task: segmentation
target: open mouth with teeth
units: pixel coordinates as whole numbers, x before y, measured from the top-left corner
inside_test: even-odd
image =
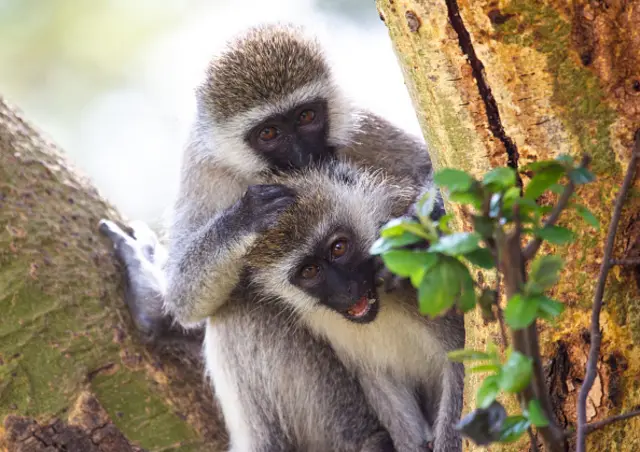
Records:
[[[369,290],[366,294],[361,297],[357,302],[348,309],[341,313],[350,321],[357,323],[368,323],[372,321],[376,318],[379,308],[379,299],[375,290]]]

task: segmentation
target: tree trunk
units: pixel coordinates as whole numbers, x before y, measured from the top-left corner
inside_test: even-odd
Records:
[[[553,296],[565,303],[567,308],[556,326],[542,325],[541,340],[551,393],[559,423],[566,427],[575,427],[577,394],[582,381],[589,347],[589,318],[595,285],[614,200],[630,159],[634,133],[640,126],[640,1],[577,1],[571,2],[524,0],[485,1],[457,0],[377,0],[380,17],[387,25],[426,139],[430,146],[435,168],[454,167],[479,175],[493,167],[508,165],[516,169],[530,162],[568,153],[578,159],[585,152],[594,157],[591,167],[598,181],[578,189],[576,201],[588,206],[600,220],[601,230],[596,233],[572,212],[564,213],[561,222],[577,231],[577,241],[571,245],[557,249],[547,246],[543,252],[558,252],[567,264]],[[615,267],[609,276],[602,315],[603,341],[597,378],[587,403],[589,423],[640,406],[640,287],[640,267]],[[615,258],[640,256],[640,185],[637,180],[627,199],[616,239]],[[589,450],[625,451],[640,450],[640,420],[616,423],[588,437]],[[487,340],[499,341],[495,328],[484,326],[478,314],[467,316],[467,348],[484,349]],[[474,407],[478,378],[468,378],[465,393],[465,413]],[[458,226],[468,229],[455,205],[447,206],[458,214]],[[523,441],[504,450],[523,450]]]
[[[97,227],[100,217],[119,218],[116,212],[68,163],[53,144],[47,141],[0,98],[0,313],[0,419],[4,419],[4,428],[0,427],[0,450],[41,451],[67,450],[106,451],[136,450],[128,441],[147,450],[214,451],[224,448],[226,434],[209,389],[203,382],[201,364],[186,361],[178,349],[153,350],[136,343],[136,337],[123,301],[122,274],[116,263],[107,240],[98,235]]]

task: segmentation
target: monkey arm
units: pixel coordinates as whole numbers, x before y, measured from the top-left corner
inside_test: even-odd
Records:
[[[170,247],[169,256],[166,267],[167,285],[165,304],[167,308],[175,317],[178,322],[186,326],[199,322],[212,315],[224,304],[239,281],[243,266],[243,259],[257,235],[242,228],[234,228],[236,218],[231,211],[214,218],[181,241],[184,246]]]
[[[455,430],[455,426],[459,420],[462,412],[464,380],[464,368],[462,363],[449,362],[444,369],[443,376],[441,397],[434,427],[435,438],[434,443],[434,450],[446,452],[451,451],[459,451],[462,447],[462,441],[460,433]]]
[[[433,441],[433,433],[423,414],[416,396],[412,389],[405,384],[397,384],[384,374],[378,374],[372,375],[361,374],[360,383],[370,404],[378,416],[381,423],[391,436],[396,450],[401,451],[429,451],[429,442]]]

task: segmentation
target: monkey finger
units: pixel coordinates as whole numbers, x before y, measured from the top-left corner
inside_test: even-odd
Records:
[[[157,243],[158,245],[158,239],[156,235],[147,224],[139,220],[135,220],[129,223],[129,227],[132,228],[133,236],[138,243],[138,245],[145,258],[154,263],[154,259]]]

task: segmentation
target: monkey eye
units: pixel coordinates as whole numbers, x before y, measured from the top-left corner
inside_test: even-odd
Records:
[[[265,141],[270,141],[277,137],[279,133],[278,129],[276,127],[270,126],[272,127],[266,127],[261,130],[259,134],[259,136],[260,140]]]
[[[319,274],[320,270],[318,266],[314,264],[310,264],[303,267],[301,271],[301,275],[303,279],[313,279]]]
[[[315,111],[311,110],[312,109],[308,109],[303,111],[302,111],[299,116],[298,123],[301,125],[306,125],[311,123],[315,118]]]
[[[331,255],[333,259],[338,258],[342,256],[347,252],[348,248],[348,243],[347,239],[341,238],[332,243],[331,248]]]

